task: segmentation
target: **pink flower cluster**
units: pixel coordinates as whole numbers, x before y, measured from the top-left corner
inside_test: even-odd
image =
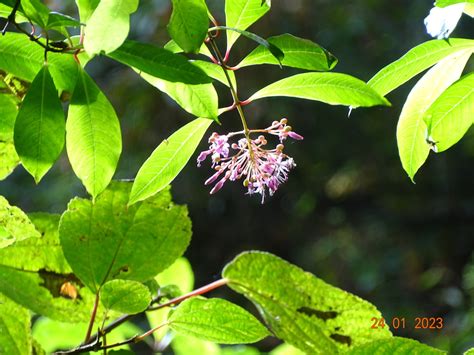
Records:
[[[220,135],[215,132],[209,138],[210,145],[208,150],[201,152],[197,159],[198,167],[209,156],[211,156],[212,168],[217,171],[204,183],[208,185],[217,181],[211,190],[211,194],[215,193],[221,189],[227,180],[234,181],[244,178],[243,185],[248,189],[248,194],[261,193],[263,204],[267,191],[271,197],[281,184],[287,180],[289,171],[296,166],[292,158],[283,153],[284,147],[282,142],[289,137],[296,140],[303,140],[302,136],[292,131],[292,127],[287,125],[286,118],[279,121],[275,121],[267,129],[250,130],[249,134],[262,133],[255,139],[241,138],[235,143],[229,143],[230,138],[239,135],[245,135],[244,131],[230,133],[226,135]],[[264,149],[268,142],[263,133],[279,136],[280,143],[273,149]],[[230,147],[236,154],[230,155]]]

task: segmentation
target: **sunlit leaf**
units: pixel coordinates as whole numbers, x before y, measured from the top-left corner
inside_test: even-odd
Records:
[[[24,12],[29,19],[43,28],[46,28],[48,20],[50,9],[39,0],[22,0],[21,5]]]
[[[147,287],[141,283],[129,280],[112,280],[105,283],[100,290],[101,301],[105,308],[115,310],[122,313],[133,314],[142,312],[147,308],[151,300],[151,294]]]
[[[33,336],[42,346],[48,354],[50,354],[59,349],[70,349],[75,347],[84,340],[84,334],[86,334],[88,323],[68,323],[56,321],[43,317],[41,317],[34,322],[32,331]],[[125,322],[111,332],[107,334],[107,342],[111,344],[119,342],[141,333],[142,331],[139,327],[130,322]],[[62,336],[51,336],[51,334],[59,334]],[[124,348],[130,348],[127,344]]]
[[[330,53],[312,41],[296,37],[290,34],[285,34],[268,38],[268,42],[281,50],[284,54],[281,63],[284,66],[317,71],[327,71],[333,69],[338,60]],[[260,46],[255,49],[236,66],[238,68],[261,64],[271,64],[278,65],[280,64],[271,52],[264,46]]]
[[[14,139],[15,147],[18,154],[24,167],[34,178],[37,184],[52,166],[59,156],[63,149],[65,136],[65,119],[63,109],[51,76],[48,67],[44,66],[33,81],[22,103],[15,122]]]
[[[59,28],[64,27],[78,27],[80,26],[80,22],[76,19],[70,16],[61,13],[55,12],[50,12],[49,14],[47,23],[46,28],[51,29]]]
[[[471,51],[460,51],[441,61],[427,72],[412,89],[404,105],[398,122],[397,131],[397,140],[400,158],[404,169],[412,180],[417,171],[421,167],[428,157],[430,148],[426,141],[427,127],[423,119],[425,112],[438,97],[454,82],[460,77],[467,61],[471,55]]]
[[[183,50],[174,40],[170,40],[165,44],[163,48],[174,53],[181,53],[184,51]],[[207,46],[206,43],[203,43],[200,48],[199,53],[208,57],[212,57],[212,55]]]
[[[448,41],[444,40],[432,40],[421,44],[412,49],[399,59],[379,71],[368,83],[372,88],[384,96],[418,74],[432,66],[447,56],[461,50],[474,50],[474,40],[462,39],[455,39],[453,38]]]
[[[0,251],[0,292],[24,307],[30,309],[38,314],[44,315],[50,318],[68,322],[87,321],[90,317],[94,296],[72,273],[64,257],[59,243],[58,230],[59,216],[42,213],[30,216],[41,237],[24,239]]]
[[[186,58],[178,54],[174,54],[167,50],[150,45],[132,41],[126,41],[123,46],[109,55],[110,57],[127,65],[133,68],[149,83],[168,95],[187,111],[198,117],[203,117],[217,119],[218,99],[217,94],[211,83],[212,79],[202,70],[196,66],[192,65]]]
[[[133,280],[143,282],[151,279],[170,265],[181,256],[189,243],[191,232],[191,225],[185,206],[173,205],[169,190],[164,190],[154,197],[132,206],[127,206],[131,183],[114,183],[93,202],[89,200],[78,198],[71,200],[66,211],[61,218],[60,229],[61,244],[68,262],[79,279],[90,288],[95,291],[108,280],[117,279]]]
[[[109,53],[120,47],[127,37],[130,29],[130,15],[136,11],[138,6],[138,0],[101,0],[91,16],[87,21],[87,26],[85,27],[84,46],[85,50],[91,55],[97,54],[102,52]]]
[[[168,25],[168,31],[171,37],[185,52],[196,53],[198,52],[207,35],[207,31],[209,26],[208,11],[206,4],[204,0],[172,0],[173,9],[170,21]]]
[[[252,315],[242,308],[232,303],[225,300],[216,298],[212,299],[207,299],[199,297],[189,299],[181,303],[169,316],[168,321],[170,328],[181,334],[190,335],[201,339],[224,344],[252,343],[262,339],[269,335],[268,330]]]
[[[98,5],[100,1],[101,0],[75,0],[78,10],[81,22],[86,23],[89,19]]]
[[[174,338],[171,345],[173,350],[176,355],[188,355],[193,353],[195,354],[218,355],[222,355],[221,350],[219,346],[213,342],[202,340],[195,337],[178,334]]]
[[[272,350],[269,354],[270,355],[303,355],[306,353],[304,353],[298,349],[286,343],[283,343],[277,347]]]
[[[11,97],[6,95],[0,95],[0,115],[2,118],[0,121],[0,180],[2,180],[10,174],[19,163],[19,158],[14,147],[13,140],[14,125],[17,113],[17,108],[15,103]]]
[[[313,275],[271,254],[259,252],[247,252],[240,255],[224,268],[223,276],[229,280],[229,286],[236,291],[243,294],[256,305],[265,321],[272,331],[277,337],[307,353],[316,354],[333,354],[339,351],[345,351],[362,344],[379,339],[392,337],[388,328],[371,329],[371,317],[381,318],[380,312],[370,303],[342,290],[327,284]]]
[[[194,60],[190,62],[202,70],[210,77],[218,81],[227,86],[229,86],[229,83],[222,67],[218,65],[208,61]],[[227,70],[227,73],[234,88],[237,88],[237,85],[235,75],[233,70]]]
[[[0,354],[17,355],[21,355],[30,354],[32,345],[32,341],[30,327],[30,314],[28,310],[18,305],[0,294]]]
[[[362,345],[351,350],[348,354],[353,355],[362,355],[385,354],[410,355],[416,354],[425,355],[437,355],[446,354],[446,352],[431,347],[411,339],[396,337],[389,339],[378,340]]]
[[[252,101],[266,97],[285,96],[319,101],[333,105],[345,105],[354,107],[368,107],[378,105],[389,105],[388,101],[362,81],[346,74],[336,73],[305,73],[292,76],[273,83],[265,87],[250,97],[247,101]]]
[[[0,40],[0,69],[21,79],[31,82],[44,65],[44,49],[37,44],[31,41],[24,34],[7,32]],[[72,93],[76,84],[77,76],[77,64],[74,60],[73,56],[69,54],[48,53],[48,67],[56,87],[60,92],[65,91]]]
[[[262,3],[261,0],[225,0],[226,26],[243,30],[245,30],[263,16],[267,12],[270,10],[270,3]],[[231,48],[240,35],[238,32],[231,31],[227,31],[227,52],[229,52]]]
[[[3,196],[0,196],[0,248],[4,248],[17,242],[30,238],[39,238],[40,234],[35,228],[33,224],[22,210],[15,206],[11,206]]]
[[[474,72],[464,76],[450,87],[440,96],[437,99],[427,111],[425,115],[425,121],[428,127],[428,134],[430,138],[436,145],[438,153],[446,150],[458,142],[464,135],[473,123],[474,117]]]
[[[139,171],[135,179],[130,197],[130,205],[154,195],[173,181],[173,180],[185,166],[193,154],[202,138],[212,121],[208,119],[198,118],[184,126],[174,133],[160,144],[142,166]]]
[[[474,4],[474,0],[436,0],[435,2],[435,6],[440,7],[444,7],[452,5],[459,3],[469,3]]]
[[[73,170],[83,183],[89,193],[94,197],[106,188],[113,176],[118,162],[122,147],[120,125],[114,109],[106,97],[84,70],[79,69],[79,78],[71,100],[66,127],[66,143],[67,151]]]

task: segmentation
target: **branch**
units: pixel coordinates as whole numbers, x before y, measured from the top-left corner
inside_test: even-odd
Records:
[[[70,350],[57,352],[54,354],[76,354],[91,351],[96,351],[138,342],[142,340],[146,337],[167,324],[165,323],[144,333],[144,334],[133,337],[120,343],[103,346],[99,339],[102,336],[109,333],[116,328],[138,314],[126,314],[115,320],[102,329],[97,333],[89,337],[89,340]],[[175,298],[169,301],[154,307],[149,307],[146,311],[152,311],[178,304],[183,301],[191,297],[204,294],[227,284],[229,280],[225,279],[221,279],[204,286],[189,293]],[[158,302],[162,297],[161,295],[156,297],[152,300],[151,304]]]

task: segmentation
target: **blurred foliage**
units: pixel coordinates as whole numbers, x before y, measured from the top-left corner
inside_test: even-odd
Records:
[[[394,335],[407,336],[456,353],[474,346],[474,262],[469,263],[474,245],[474,197],[473,182],[474,134],[472,129],[461,142],[445,154],[429,160],[417,177],[417,185],[412,184],[400,165],[395,136],[397,119],[412,82],[389,95],[393,108],[356,109],[348,120],[346,108],[282,98],[263,100],[245,108],[252,126],[261,126],[286,116],[296,131],[305,137],[305,141],[286,147],[298,165],[287,183],[262,206],[258,198],[244,196],[242,187],[237,184],[227,186],[216,195],[209,196],[207,187],[202,184],[210,173],[206,167],[198,168],[191,162],[172,185],[177,202],[188,204],[194,232],[193,241],[186,254],[194,268],[197,286],[216,278],[222,266],[241,251],[251,249],[268,250],[312,272],[325,281],[361,296],[377,306],[389,321],[394,317],[406,317],[407,328],[394,330]],[[316,41],[340,59],[335,71],[348,73],[367,80],[381,68],[414,46],[429,39],[424,31],[423,20],[432,5],[431,1],[407,1],[358,0],[354,1],[294,0],[274,2],[270,13],[252,28],[266,37],[287,32]],[[191,117],[154,88],[142,81],[130,70],[103,58],[87,68],[94,76],[117,110],[123,128],[124,148],[116,178],[132,178],[146,158],[161,141],[179,127],[190,121]],[[67,201],[74,195],[86,195],[64,156],[39,185],[21,168],[0,185],[0,194],[27,211],[43,210],[57,212],[65,209]],[[170,15],[170,1],[144,1],[132,18],[132,38],[163,45],[168,39],[165,27]],[[241,98],[246,98],[264,84],[284,76],[280,69],[269,66],[237,71]],[[414,317],[444,317],[445,327],[439,331],[414,329]],[[255,45],[240,37],[230,64],[238,63]],[[222,127],[215,125],[210,128],[221,133],[240,125],[233,111],[221,117]],[[452,37],[472,37],[474,22],[465,15]],[[73,2],[47,1],[51,7],[70,13],[76,11]],[[223,0],[208,0],[218,21],[223,21]],[[270,339],[260,345],[267,351],[277,345]],[[229,97],[221,106],[232,103]],[[297,71],[285,69],[285,75]]]

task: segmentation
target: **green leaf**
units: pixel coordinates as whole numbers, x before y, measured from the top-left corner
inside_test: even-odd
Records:
[[[229,87],[229,83],[222,67],[218,65],[211,62],[199,60],[194,60],[190,63],[199,68],[203,71],[210,77],[216,80]],[[236,78],[233,70],[227,70],[231,82],[234,88],[237,88]]]
[[[78,27],[82,24],[76,19],[70,16],[61,13],[55,12],[50,12],[48,18],[46,26],[47,29],[60,29],[65,26],[70,27]]]
[[[263,16],[267,12],[270,10],[270,3],[264,3],[260,0],[225,0],[226,26],[243,30],[245,30]],[[227,52],[229,52],[233,45],[240,36],[239,32],[227,31]]]
[[[86,23],[89,19],[98,5],[100,1],[101,0],[75,0],[78,9],[79,15],[81,22]]]
[[[188,162],[212,121],[208,119],[198,118],[184,126],[174,133],[157,147],[140,169],[135,179],[130,197],[130,205],[154,195],[155,194],[171,183]]]
[[[50,9],[39,0],[22,0],[21,5],[26,16],[33,22],[37,24],[42,28],[46,28],[47,26]]]
[[[0,294],[0,354],[17,355],[31,354],[32,341],[30,327],[30,315],[28,311]]]
[[[474,3],[466,3],[464,10],[464,13],[470,16],[470,17],[474,17]]]
[[[277,347],[272,350],[269,354],[270,355],[303,355],[306,354],[302,352],[298,349],[286,343],[283,343]]]
[[[40,234],[35,228],[33,224],[22,210],[17,207],[11,206],[3,196],[0,196],[0,248],[4,248],[20,241],[30,238],[39,238]]]
[[[4,95],[0,95],[0,115],[2,118],[0,121],[0,180],[5,179],[15,168],[19,163],[19,158],[14,147],[13,139],[14,125],[17,113],[17,108],[15,103],[10,96]]]
[[[65,126],[64,112],[51,76],[47,66],[44,66],[33,81],[30,88],[23,101],[17,116],[15,124],[14,138],[15,146],[17,152],[25,169],[32,175],[38,184],[42,178],[52,166],[62,152],[64,146]]]
[[[446,352],[436,349],[411,339],[396,337],[389,339],[377,340],[354,348],[347,354],[354,355],[362,355],[385,354],[410,355],[416,354],[423,355],[435,355],[446,354]]]
[[[70,162],[75,173],[80,179],[90,194],[95,197],[106,188],[114,174],[122,148],[120,125],[113,107],[106,97],[84,70],[79,68],[79,78],[70,104],[66,126],[66,146]]]
[[[165,49],[148,44],[127,40],[122,46],[115,51],[108,54],[109,57],[124,64],[150,75],[171,82],[179,82],[189,84],[205,84],[213,82],[203,70],[191,64],[184,56],[173,53]]]
[[[242,308],[225,300],[216,298],[212,299],[198,298],[194,297],[183,302],[172,312],[168,318],[169,327],[180,334],[194,336],[200,339],[225,344],[255,343],[269,335],[268,330],[252,315]]]
[[[24,307],[28,308],[38,314],[46,315],[50,318],[69,322],[86,321],[90,318],[90,313],[95,297],[72,273],[63,255],[62,250],[59,244],[58,227],[59,216],[42,213],[30,215],[32,220],[41,236],[40,238],[31,238],[20,241],[0,251],[0,292]]]
[[[224,268],[223,276],[229,280],[229,287],[249,298],[257,307],[268,326],[277,337],[307,353],[316,354],[328,354],[348,350],[356,346],[379,339],[392,337],[388,329],[371,329],[371,317],[381,318],[380,312],[370,303],[342,290],[327,284],[313,275],[271,254],[260,252],[247,252],[240,255]]]
[[[464,351],[464,355],[473,355],[474,353],[474,348],[472,348],[470,349],[465,352]]]
[[[447,56],[461,50],[474,50],[474,40],[462,39],[449,39],[449,41],[445,40],[432,40],[421,44],[412,49],[399,59],[379,71],[368,83],[372,88],[384,96],[403,84],[413,77],[432,66]]]
[[[218,99],[217,94],[211,83],[212,79],[207,76],[205,72],[190,63],[185,57],[154,46],[132,41],[126,41],[123,46],[108,56],[135,69],[141,76],[145,80],[167,94],[172,98],[182,107],[187,111],[199,117],[203,117],[217,119]]]
[[[31,82],[44,65],[44,50],[37,44],[31,41],[24,34],[7,32],[1,39],[0,44],[0,70],[3,70],[23,80]],[[77,64],[74,60],[73,56],[69,54],[52,53],[48,53],[48,67],[56,87],[60,92],[65,91],[72,93],[76,84],[77,76]]]
[[[109,53],[120,47],[127,37],[130,29],[130,15],[136,11],[138,6],[138,0],[101,0],[94,12],[87,21],[87,25],[84,31],[84,48],[91,56],[102,52]]]
[[[225,26],[217,26],[213,29],[219,30],[223,30],[236,32],[254,41],[262,46],[268,50],[278,62],[281,66],[281,61],[284,57],[284,53],[277,47],[261,37],[253,33],[236,28]]]
[[[22,220],[22,227],[29,227],[20,233],[24,235],[29,235],[33,236],[17,242],[8,248],[0,249],[0,259],[2,265],[27,271],[35,272],[41,270],[58,273],[69,274],[72,272],[66,261],[59,242],[58,226],[60,216],[55,214],[39,213],[29,214],[30,219]]]
[[[135,281],[125,280],[112,280],[105,283],[102,287],[100,292],[101,296],[101,301],[105,307],[105,308],[115,310],[122,313],[135,314],[144,311],[150,303],[151,299],[151,294],[147,287],[141,283]]]
[[[165,44],[163,48],[173,53],[181,53],[184,51],[183,50],[174,40],[170,40]],[[213,57],[206,44],[204,43],[203,43],[200,48],[199,53],[208,57],[211,58]]]
[[[165,270],[155,277],[155,279],[158,283],[158,284],[163,286],[170,285],[175,285],[179,288],[182,293],[187,293],[192,291],[194,286],[194,275],[191,266],[189,262],[186,258],[182,257],[177,259],[174,263]]]
[[[333,69],[337,63],[337,59],[329,52],[312,41],[296,37],[290,34],[285,34],[268,38],[268,42],[278,48],[283,52],[284,56],[281,63],[284,66],[316,71],[327,71]],[[271,64],[278,65],[280,64],[271,52],[264,46],[260,46],[255,49],[235,67],[240,68],[254,65],[265,64]]]
[[[67,323],[55,321],[44,317],[41,317],[34,322],[32,333],[34,338],[38,341],[48,354],[54,353],[57,349],[67,349],[74,348],[84,340],[84,335],[87,331],[88,323]],[[130,322],[125,322],[111,332],[107,336],[107,342],[111,344],[117,343],[136,335],[142,333],[142,330],[138,327]],[[60,334],[60,336],[50,336],[53,334]],[[124,347],[128,349],[130,347],[126,346]]]
[[[293,97],[319,101],[333,105],[345,105],[355,107],[368,107],[378,105],[391,105],[388,101],[362,81],[346,74],[336,73],[305,73],[289,77],[273,83],[262,89],[246,100],[250,102],[261,98],[279,96]]]
[[[129,207],[127,205],[131,184],[127,183],[114,183],[93,202],[75,197],[68,205],[68,209],[62,216],[59,230],[61,241],[65,256],[77,276],[86,285],[94,291],[110,279],[124,279],[142,282],[149,280],[172,264],[185,250],[190,240],[191,232],[191,225],[185,206],[173,205],[169,190],[165,190],[156,196],[145,201]]]
[[[177,334],[173,339],[171,344],[173,351],[176,355],[203,354],[210,355],[222,355],[220,347],[216,344],[212,342],[202,340],[195,337],[187,336],[181,334]]]
[[[168,31],[171,37],[185,52],[192,53],[198,53],[207,35],[209,25],[208,10],[204,0],[172,0],[173,9],[170,21],[168,25]]]
[[[425,115],[425,121],[428,127],[428,134],[430,138],[436,145],[438,153],[446,150],[458,142],[464,135],[473,123],[474,101],[474,72],[464,76],[445,91],[432,105],[427,111]]]
[[[440,7],[444,7],[452,5],[459,3],[469,3],[474,4],[474,0],[436,0],[435,2],[435,6]]]
[[[445,58],[428,71],[418,82],[411,91],[404,105],[398,122],[397,131],[397,140],[400,158],[404,169],[412,180],[417,171],[421,167],[428,157],[430,148],[426,141],[427,127],[423,119],[425,112],[440,95],[454,82],[460,77],[467,61],[471,55],[471,51],[460,51]]]

